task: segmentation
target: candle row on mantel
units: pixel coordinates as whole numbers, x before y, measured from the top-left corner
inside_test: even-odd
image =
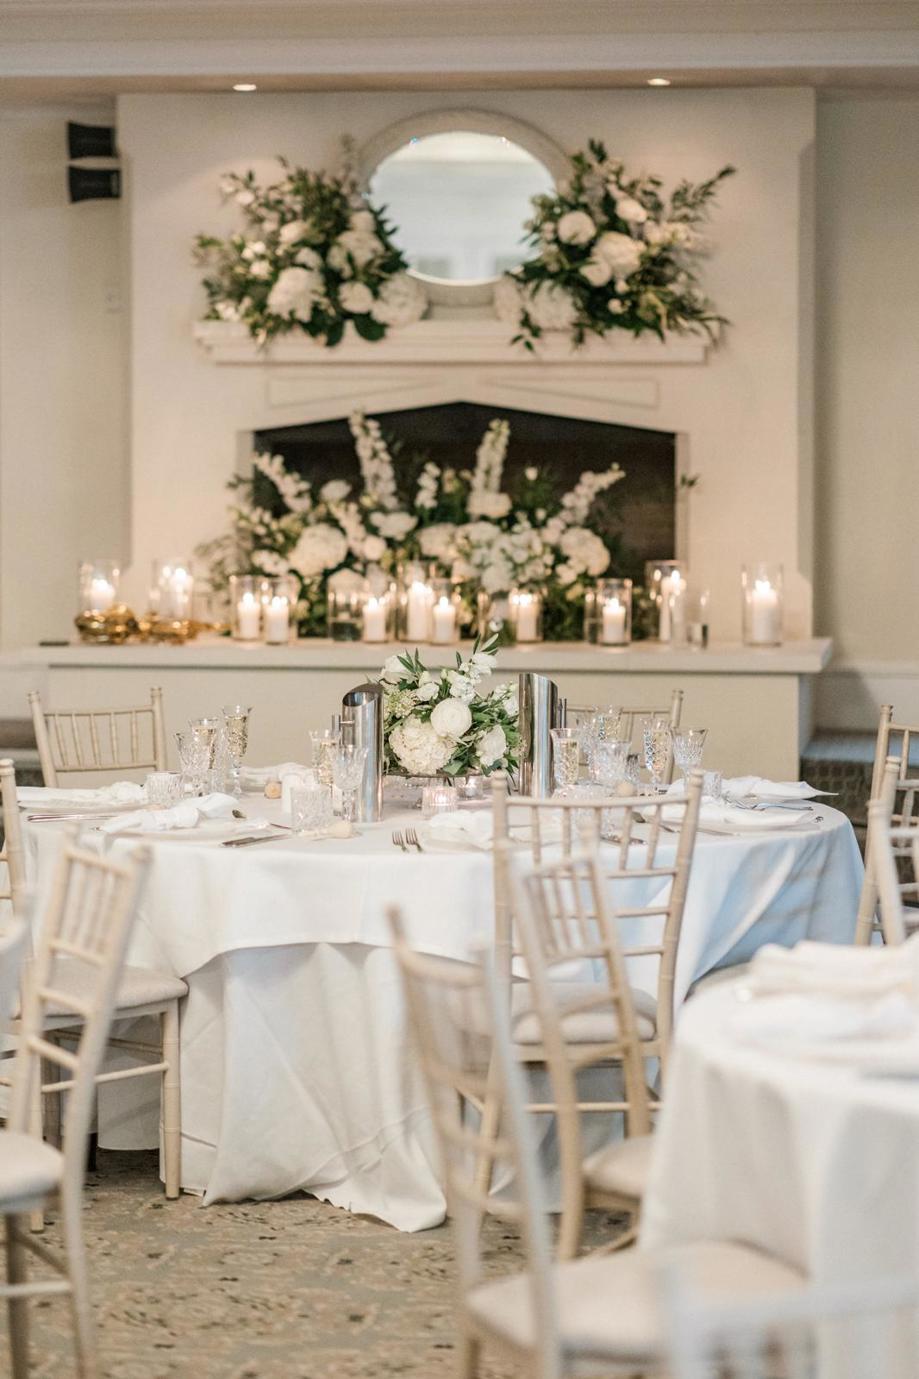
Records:
[[[294,582],[289,576],[271,579],[247,575],[232,575],[229,581],[229,590],[232,634],[235,640],[246,642],[264,642],[269,645],[283,645],[288,643],[296,631],[294,616],[296,593]]]

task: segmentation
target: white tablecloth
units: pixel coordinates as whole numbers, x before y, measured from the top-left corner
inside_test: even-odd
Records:
[[[223,849],[215,838],[148,836],[154,859],[129,957],[132,963],[166,967],[187,979],[191,991],[182,1016],[183,1185],[211,1200],[273,1196],[301,1186],[342,1206],[373,1213],[407,1230],[430,1226],[442,1219],[444,1207],[430,1125],[416,1071],[406,1054],[404,1015],[383,907],[392,902],[403,907],[412,941],[423,951],[467,961],[477,941],[490,935],[493,923],[491,854],[469,850],[404,855],[390,842],[392,828],[420,822],[418,814],[391,817],[350,840],[284,841],[240,849]],[[819,830],[729,838],[700,836],[684,919],[677,984],[678,1003],[696,977],[768,940],[791,943],[805,936],[846,942],[852,935],[861,864],[851,828],[842,815],[821,807],[825,821]],[[112,1147],[136,1145],[140,1101],[153,1091],[140,1080],[105,1106],[99,1139]],[[57,826],[39,823],[27,829],[32,866],[46,879],[60,840]],[[279,806],[245,797],[248,814],[280,819]],[[652,959],[634,971],[635,982],[653,992],[656,976]],[[139,840],[120,836],[109,845],[117,856]]]
[[[705,1239],[735,1240],[755,1245],[806,1271],[817,1284],[851,1283],[865,1279],[919,1275],[919,1037],[784,1048],[774,1052],[743,1041],[738,1032],[736,991],[743,981],[726,982],[692,1000],[681,1015],[670,1065],[666,1095],[658,1123],[650,1186],[643,1203],[641,1242],[649,1247]],[[915,1379],[919,1366],[916,1335],[898,1335],[899,1358],[884,1370],[884,1379]],[[916,1080],[885,1080],[867,1076],[867,1071],[896,1066],[916,1069]],[[820,1373],[841,1377],[848,1372],[844,1356],[834,1352]]]

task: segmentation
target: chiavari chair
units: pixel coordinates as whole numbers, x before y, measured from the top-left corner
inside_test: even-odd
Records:
[[[675,689],[671,692],[669,709],[652,709],[623,706],[612,706],[612,711],[618,715],[618,737],[630,743],[630,750],[634,750],[641,757],[643,750],[643,729],[653,718],[668,717],[671,731],[678,729],[681,723],[684,698],[684,690]],[[595,710],[587,707],[568,706],[568,717],[577,722],[582,718],[586,720]],[[671,748],[663,778],[668,783],[672,782],[674,769],[673,753]]]
[[[44,783],[49,788],[62,784],[60,777],[104,773],[119,774],[166,770],[166,742],[161,688],[152,688],[149,704],[136,707],[92,710],[45,710],[38,691],[31,691],[28,696]]]
[[[919,779],[906,774],[904,759],[891,756],[885,760],[876,798],[869,801],[865,848],[865,870],[857,911],[855,942],[861,945],[871,944],[877,937],[885,942],[901,942],[903,934],[919,926],[919,873],[915,871],[910,843],[911,832],[919,825],[917,806]],[[897,878],[899,900],[894,906],[890,890],[885,901],[880,892],[878,872],[878,829],[882,821],[886,823],[884,867],[893,867],[892,875]],[[912,901],[908,907],[903,900]]]

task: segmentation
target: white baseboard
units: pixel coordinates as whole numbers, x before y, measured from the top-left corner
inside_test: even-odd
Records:
[[[816,679],[816,724],[818,728],[845,731],[876,731],[880,706],[892,703],[896,721],[919,724],[919,661],[884,662],[869,660],[852,660],[833,664]]]

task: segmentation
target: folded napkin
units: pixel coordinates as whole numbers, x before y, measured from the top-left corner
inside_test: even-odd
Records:
[[[494,817],[491,809],[467,809],[442,812],[434,815],[422,828],[430,845],[462,846],[490,850],[494,842]],[[562,837],[561,811],[542,817],[540,824],[540,838],[545,845],[560,841]],[[510,830],[511,842],[523,845],[531,842],[531,830],[528,824],[512,824]]]
[[[242,767],[240,774],[240,780],[242,788],[248,790],[262,790],[268,782],[278,781],[282,782],[285,776],[291,774],[301,774],[307,772],[309,768],[296,762],[285,762],[278,765],[272,765],[261,767]]]
[[[769,944],[760,948],[751,961],[746,986],[757,995],[787,994],[802,995],[811,994],[855,1001],[870,1001],[893,993],[911,997],[919,993],[919,935],[915,935],[904,944],[890,947],[849,946],[803,941],[790,948]]]
[[[813,994],[781,994],[745,1003],[734,1011],[729,1026],[732,1037],[747,1042],[775,1048],[807,1045],[846,1040],[894,1038],[908,1036],[915,1030],[916,1010],[911,1000],[900,992],[892,991],[875,999],[858,1001]]]
[[[832,793],[813,788],[806,781],[773,781],[769,779],[751,775],[724,779],[722,785],[724,795],[737,800],[752,798],[767,800],[803,800],[815,798]]]
[[[100,831],[110,834],[139,831],[148,832],[191,829],[204,820],[231,818],[236,804],[234,797],[220,793],[214,793],[203,797],[185,801],[168,809],[139,811],[101,822],[99,826]]]
[[[80,805],[135,804],[144,802],[146,797],[144,787],[133,782],[121,781],[104,787],[96,788],[22,787],[17,790],[17,797],[20,804],[31,806],[40,805]]]
[[[711,827],[733,832],[757,832],[768,829],[791,829],[811,821],[808,814],[777,807],[773,808],[750,809],[722,801],[703,799],[700,805],[699,818],[699,828]],[[665,823],[678,823],[682,822],[682,811],[665,806],[661,813]]]

